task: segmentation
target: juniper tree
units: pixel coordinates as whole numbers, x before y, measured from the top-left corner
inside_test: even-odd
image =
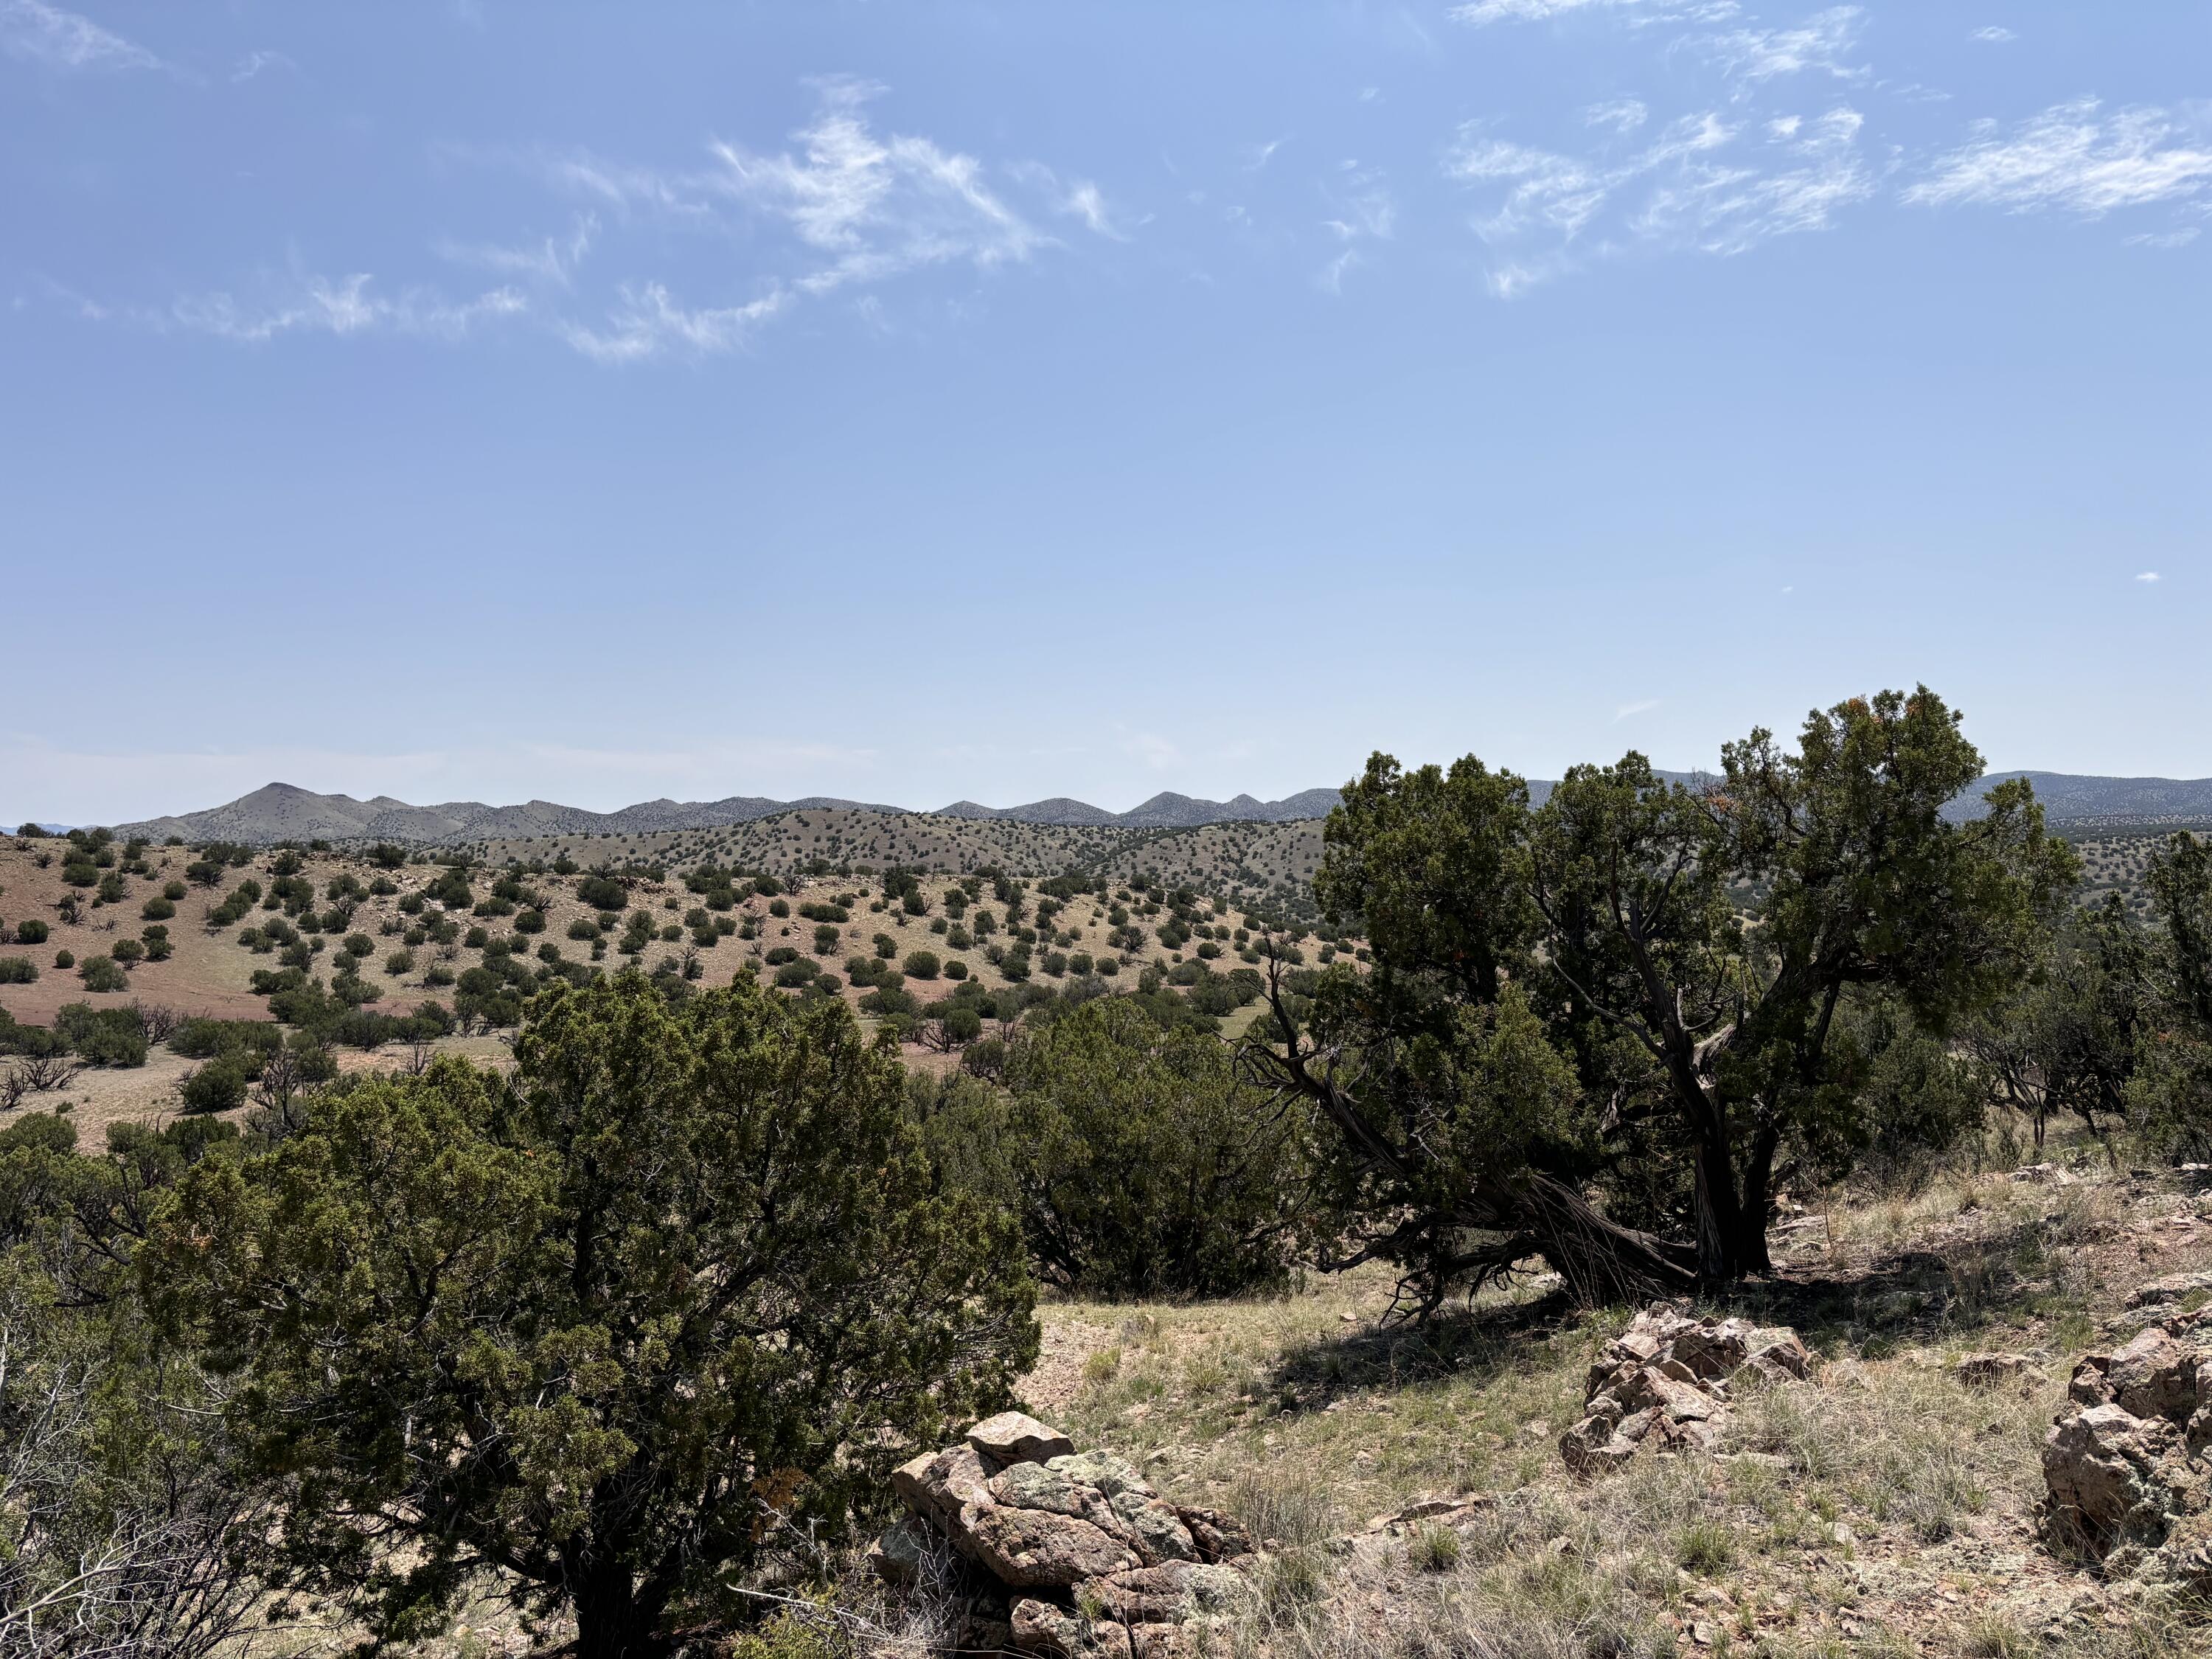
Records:
[[[155,1281],[170,1323],[232,1380],[230,1417],[258,1471],[288,1484],[289,1511],[270,1569],[292,1584],[358,1596],[356,1610],[380,1638],[409,1639],[435,1630],[477,1573],[496,1569],[526,1609],[573,1608],[590,1659],[656,1650],[671,1622],[766,1549],[835,1537],[853,1502],[908,1447],[1002,1400],[1037,1343],[1014,1230],[961,1200],[937,1199],[902,1117],[902,1075],[892,1053],[866,1042],[838,999],[791,1004],[745,980],[672,1003],[634,974],[580,989],[554,984],[518,1040],[511,1083],[454,1058],[305,1102],[299,1126],[270,1153],[189,1176],[157,1224]]]

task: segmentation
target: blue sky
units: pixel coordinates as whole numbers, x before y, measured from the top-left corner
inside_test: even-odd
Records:
[[[1635,746],[1676,767],[1853,691],[1924,679],[1955,701],[1993,765],[2189,776],[2212,773],[2204,690],[2212,367],[2212,5],[1686,0],[1477,0],[1460,4],[0,4],[0,816],[108,821],[221,801],[269,779],[418,800],[837,793],[924,806],[1073,793],[1120,809],[1158,790],[1271,795],[1344,778],[1376,746],[1413,761],[1474,752],[1538,776]]]

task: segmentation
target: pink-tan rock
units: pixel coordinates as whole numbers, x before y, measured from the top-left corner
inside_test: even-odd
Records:
[[[1577,1473],[1594,1473],[1626,1462],[1648,1446],[1658,1450],[1709,1449],[1716,1443],[1730,1401],[1732,1388],[1748,1379],[1771,1385],[1802,1379],[1809,1373],[1809,1357],[1795,1332],[1784,1328],[1759,1328],[1742,1319],[1698,1318],[1672,1304],[1656,1304],[1639,1314],[1590,1366],[1586,1384],[1585,1416],[1560,1437],[1563,1459]]]
[[[1054,1659],[1189,1659],[1200,1650],[1194,1626],[1249,1602],[1254,1541],[1243,1526],[1226,1516],[1165,1501],[1133,1468],[1108,1453],[1075,1453],[1066,1436],[1024,1414],[1008,1412],[975,1425],[959,1445],[913,1459],[894,1474],[894,1488],[911,1514],[870,1553],[879,1573],[891,1583],[913,1583],[932,1548],[946,1547],[969,1567],[985,1618],[1003,1615],[1012,1647]]]

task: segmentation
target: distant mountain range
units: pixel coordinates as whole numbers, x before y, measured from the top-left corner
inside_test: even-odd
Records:
[[[418,806],[382,795],[365,801],[275,782],[222,806],[113,827],[121,835],[264,843],[288,840],[388,841],[426,844],[520,836],[689,830],[733,824],[797,810],[841,809],[900,815],[911,809],[823,796],[783,800],[740,795],[708,802],[647,801],[605,814],[541,800],[501,807],[468,800]],[[2028,771],[1991,774],[1954,801],[1948,815],[1960,820],[1978,815],[1982,792],[1997,781],[2014,776],[2030,779],[2054,826],[2117,830],[2212,823],[2212,781],[2106,777]],[[1144,829],[1188,828],[1224,822],[1284,823],[1323,817],[1339,799],[1338,789],[1316,787],[1271,802],[1242,793],[1224,803],[1164,792],[1121,814],[1064,797],[996,809],[963,799],[938,810],[933,816],[1043,825]],[[1532,780],[1530,794],[1539,803],[1550,793],[1551,783]],[[1666,777],[1688,781],[1693,773],[1665,773]]]
[[[738,823],[797,810],[839,809],[901,815],[912,809],[823,796],[785,800],[737,796],[708,802],[678,802],[663,798],[604,814],[538,799],[506,807],[467,801],[416,806],[385,795],[362,801],[343,794],[321,794],[284,783],[271,783],[226,805],[114,827],[117,834],[258,843],[290,840],[374,840],[434,844],[503,837],[689,830]],[[942,809],[936,816],[1040,824],[1130,828],[1178,828],[1232,821],[1283,822],[1324,817],[1339,798],[1335,789],[1313,789],[1271,803],[1241,795],[1224,804],[1163,792],[1127,812],[1115,814],[1079,801],[1060,798],[1000,809],[963,800]]]

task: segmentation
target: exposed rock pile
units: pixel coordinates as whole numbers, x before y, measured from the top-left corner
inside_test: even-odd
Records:
[[[945,1544],[972,1570],[964,1647],[1005,1646],[1060,1659],[1179,1659],[1195,1651],[1202,1622],[1246,1603],[1255,1541],[1239,1523],[1218,1513],[1165,1502],[1127,1464],[1102,1451],[1078,1454],[1066,1437],[1019,1413],[1005,1413],[974,1425],[962,1444],[915,1458],[896,1472],[893,1486],[912,1516],[880,1540],[874,1556],[878,1572],[897,1583],[920,1575],[933,1550]]]
[[[1586,1389],[1586,1416],[1560,1437],[1561,1456],[1576,1473],[1592,1473],[1626,1462],[1648,1444],[1662,1451],[1711,1448],[1730,1403],[1732,1384],[1741,1377],[1778,1382],[1804,1378],[1810,1369],[1808,1353],[1793,1329],[1756,1327],[1741,1319],[1698,1318],[1668,1304],[1656,1304],[1640,1314],[1590,1366]]]
[[[2090,1353],[2078,1364],[2069,1383],[2069,1403],[2045,1438],[2041,1458],[2048,1491],[2044,1522],[2054,1544],[2096,1557],[2110,1577],[2130,1576],[2180,1582],[2194,1590],[2212,1589],[2212,1560],[2196,1521],[2212,1504],[2212,1465],[2204,1455],[2212,1437],[2212,1354],[2188,1338],[2193,1322],[2185,1316],[2143,1329],[2113,1353]]]

